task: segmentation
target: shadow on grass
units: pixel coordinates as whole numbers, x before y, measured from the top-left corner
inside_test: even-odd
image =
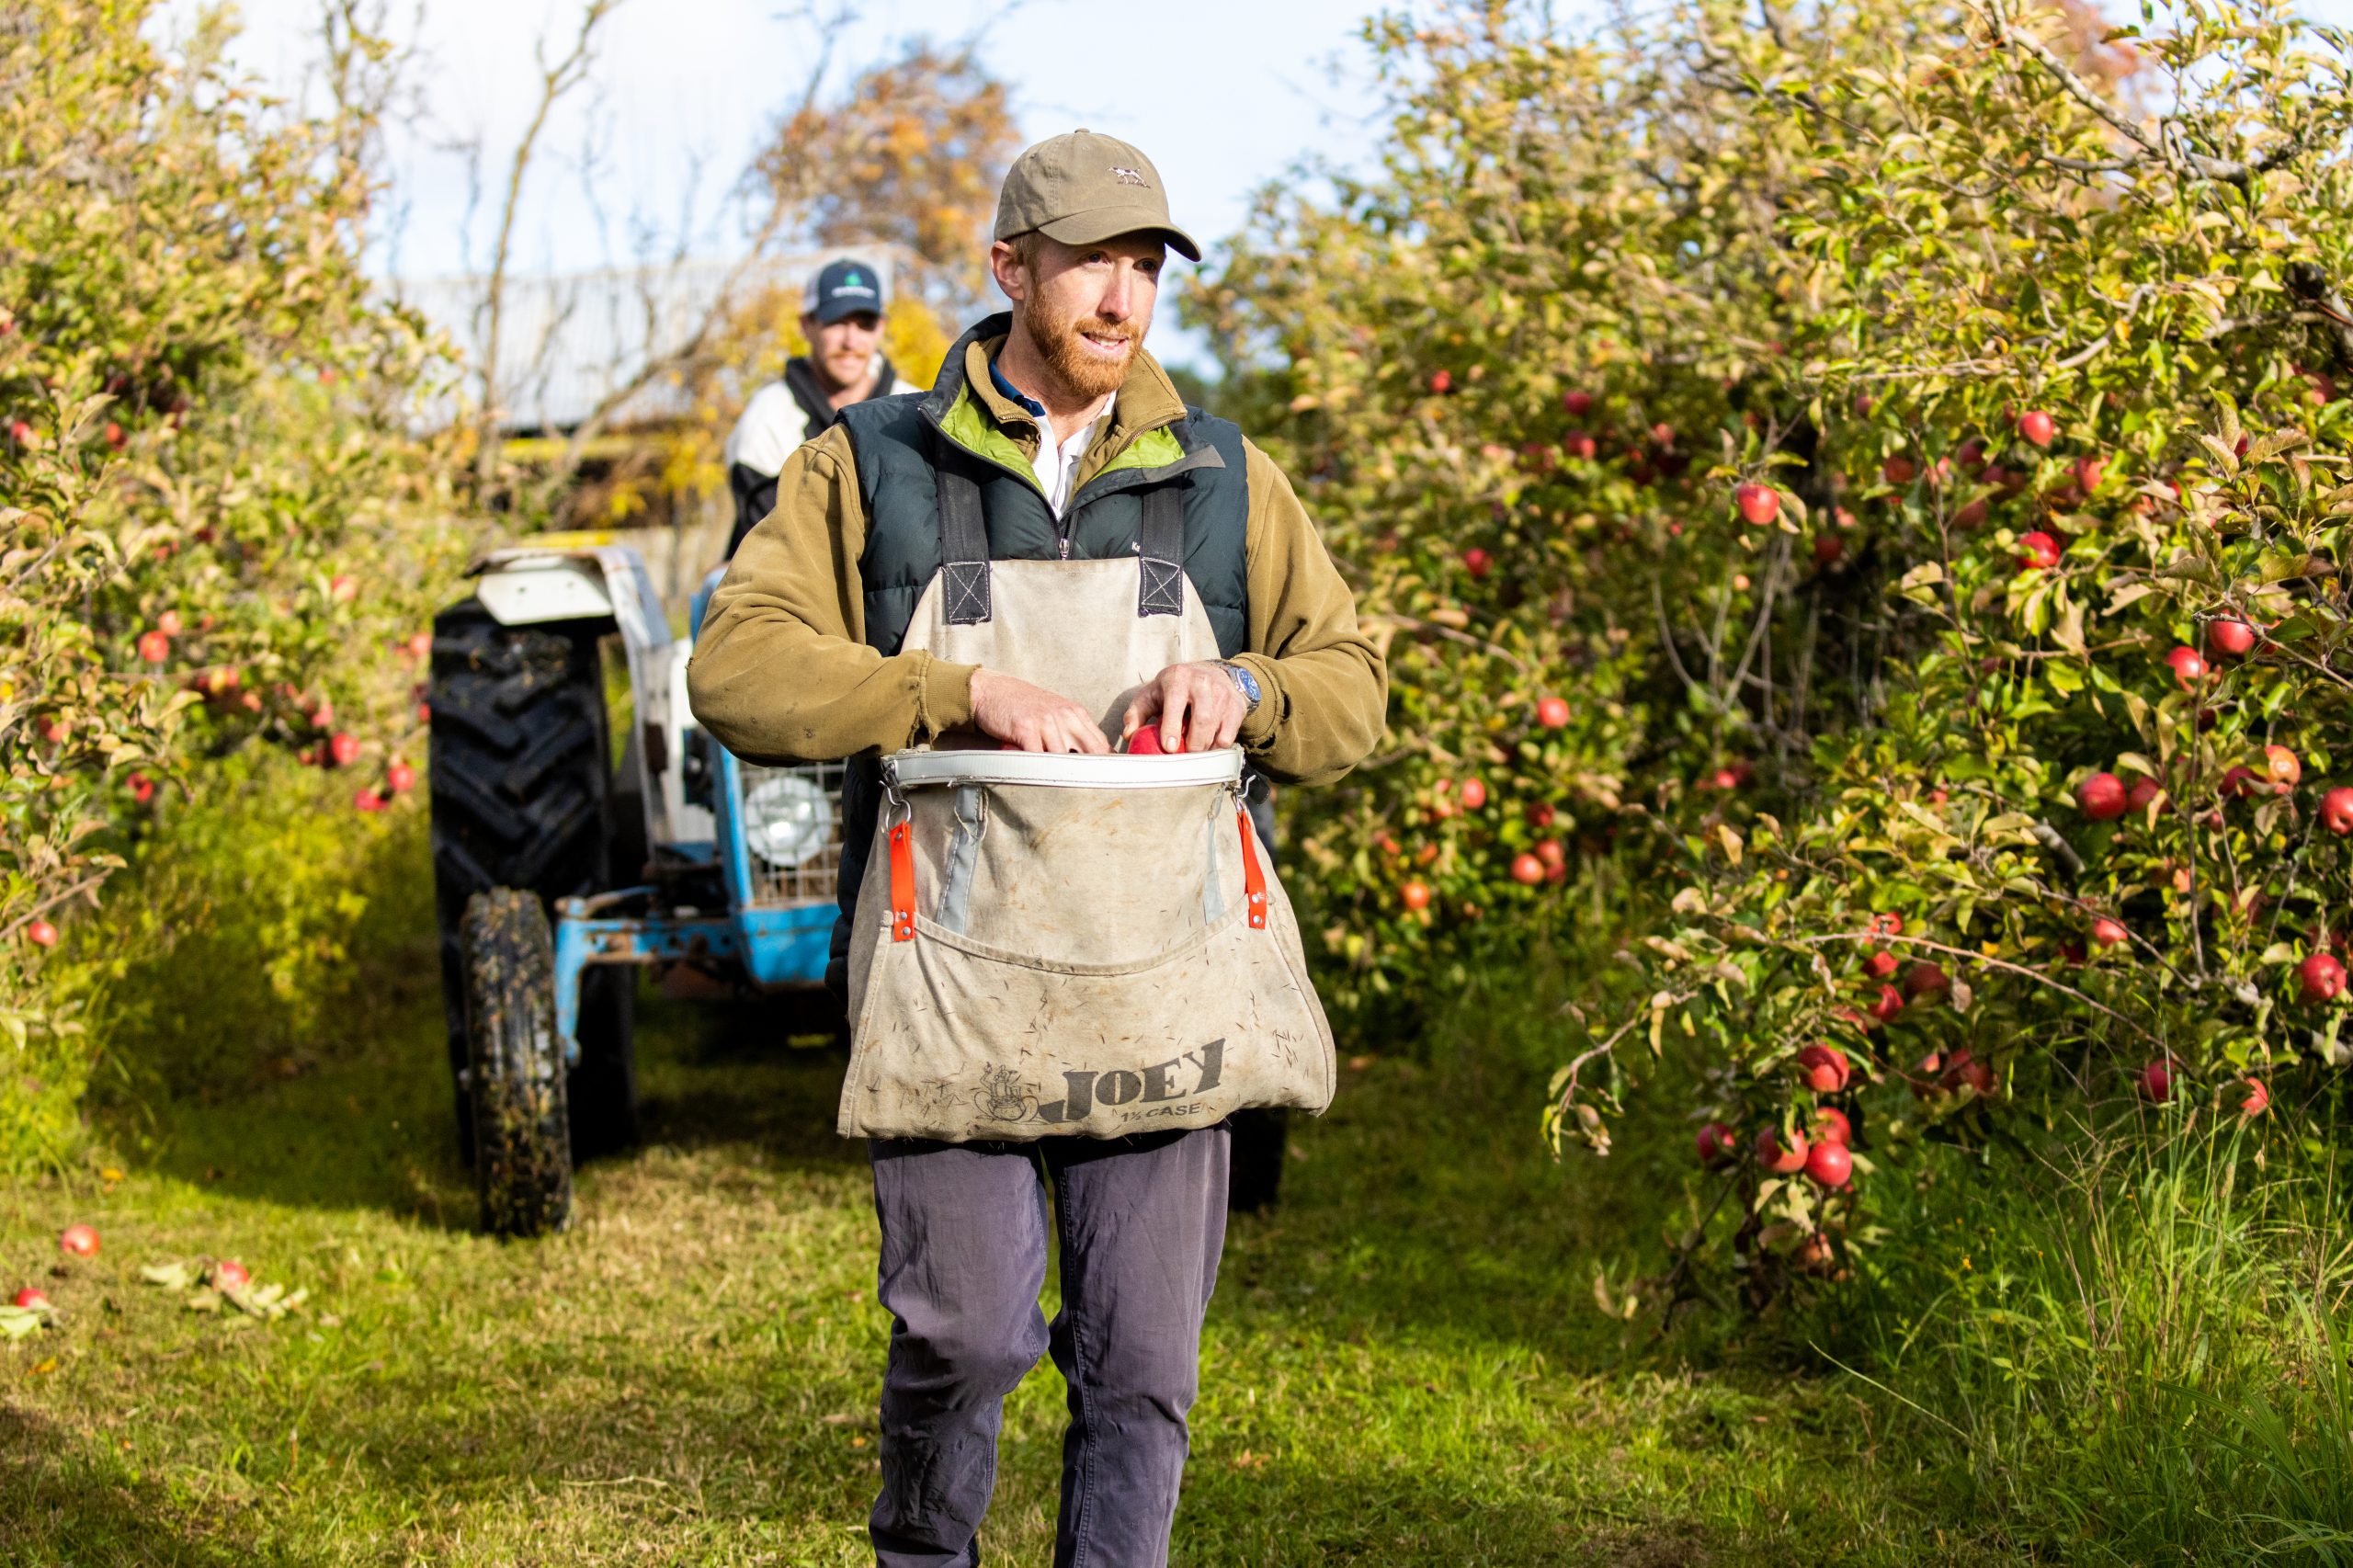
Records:
[[[0,1561],[14,1564],[170,1564],[176,1568],[240,1568],[281,1559],[230,1539],[244,1534],[225,1516],[211,1528],[169,1497],[165,1484],[136,1476],[85,1446],[56,1424],[15,1406],[0,1405]]]

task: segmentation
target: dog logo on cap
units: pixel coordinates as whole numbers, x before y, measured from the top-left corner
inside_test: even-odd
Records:
[[[1124,167],[1114,166],[1109,171],[1117,182],[1123,185],[1146,186],[1147,182],[1143,175],[1138,170]]]

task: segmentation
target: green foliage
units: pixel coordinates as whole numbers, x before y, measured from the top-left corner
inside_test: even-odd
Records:
[[[17,9],[0,43],[0,496],[7,531],[0,566],[0,1048],[19,1056],[0,1077],[0,1121],[31,1130],[0,1153],[53,1149],[70,1063],[87,1046],[40,971],[57,921],[156,839],[172,796],[202,790],[207,768],[257,746],[301,748],[324,762],[331,734],[347,734],[342,799],[376,810],[403,751],[419,751],[415,641],[464,550],[438,452],[408,434],[415,392],[439,362],[413,323],[373,301],[358,261],[370,192],[354,151],[367,140],[356,112],[306,120],[255,96],[221,62],[224,22],[210,17],[171,59],[142,36],[153,7],[136,0],[42,0]]]
[[[1391,749],[1345,790],[1300,808],[1339,1001],[1358,1004],[1451,981],[1461,953],[1566,917],[1563,860],[1622,853],[1674,898],[1673,917],[1621,944],[1642,983],[1632,1006],[1592,1006],[1549,1113],[1554,1137],[1606,1146],[1606,1119],[1669,1039],[1695,1040],[1714,1066],[1703,1101],[1737,1136],[1813,1126],[1794,1053],[1826,1041],[1852,1063],[1853,1082],[1824,1089],[1881,1141],[1846,1189],[1747,1175],[1739,1239],[1752,1282],[1844,1268],[1873,1162],[1915,1137],[1981,1145],[2045,1097],[2109,1096],[2161,1061],[2180,1103],[2306,1061],[2339,1064],[2342,1001],[2305,1002],[2293,968],[2335,941],[2353,862],[2315,808],[2349,742],[2342,658],[2353,332],[2338,283],[2353,267],[2353,65],[2342,39],[2271,5],[2180,4],[2112,30],[2089,13],[1892,1],[1797,12],[1704,4],[1566,37],[1540,7],[1495,0],[1372,25],[1396,104],[1379,178],[1276,200],[1198,307],[1393,642]],[[2092,820],[2075,791],[2096,771],[2149,788],[2129,814]],[[2167,660],[2242,619],[2263,634],[2188,680]]]

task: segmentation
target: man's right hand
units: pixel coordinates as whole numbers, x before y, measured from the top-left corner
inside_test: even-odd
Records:
[[[1027,751],[1061,753],[1108,754],[1111,748],[1097,719],[1074,701],[1044,688],[1003,674],[982,668],[974,670],[970,686],[974,724],[987,735]]]

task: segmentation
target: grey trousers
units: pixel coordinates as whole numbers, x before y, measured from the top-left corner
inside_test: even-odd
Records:
[[[1002,1401],[1049,1350],[1069,1390],[1055,1559],[1056,1568],[1162,1568],[1188,1445],[1187,1415],[1197,1392],[1199,1337],[1217,1271],[1225,1227],[1230,1138],[1226,1126],[1108,1141],[1050,1138],[1034,1143],[954,1144],[881,1139],[870,1143],[881,1233],[880,1301],[894,1315],[881,1405],[881,1490],[870,1522],[879,1568],[966,1568],[980,1562],[977,1534],[994,1487]],[[1049,1182],[1061,1248],[1062,1310],[1048,1325],[1039,1301],[1048,1263]]]

